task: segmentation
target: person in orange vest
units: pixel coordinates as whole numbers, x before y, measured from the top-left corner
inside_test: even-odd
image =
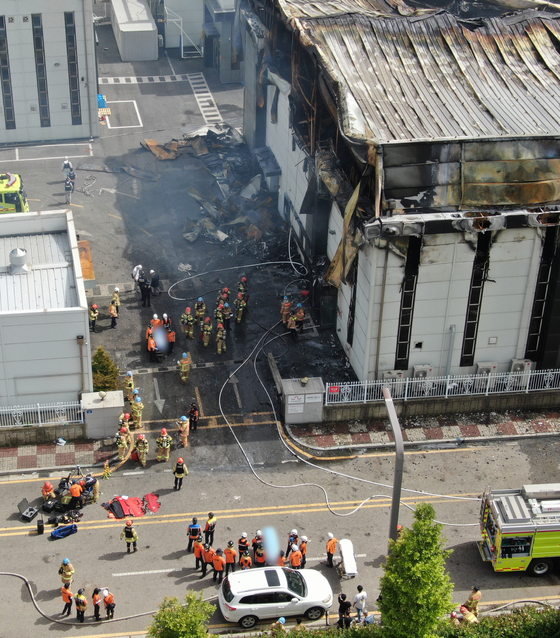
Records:
[[[281,311],[280,309],[282,319],[282,323],[285,324],[287,323],[291,312],[291,305],[292,305],[287,296],[284,296],[282,305],[281,306]]]
[[[94,612],[94,617],[95,621],[100,621],[100,605],[101,601],[100,590],[99,588],[95,588],[92,595],[93,608]]]
[[[209,512],[204,532],[205,536],[205,543],[211,545],[213,544],[214,539],[214,535],[217,518],[215,517],[213,512]]]
[[[70,583],[66,583],[61,587],[62,597],[65,604],[61,615],[69,616],[71,612],[73,598],[73,594],[70,590]]]
[[[85,619],[85,612],[87,608],[87,602],[86,598],[84,594],[84,589],[79,589],[78,593],[75,598],[76,607],[77,615],[77,620],[81,623],[83,623]]]
[[[294,569],[301,569],[302,558],[302,554],[297,545],[294,544],[292,547],[292,551],[290,559],[291,567]]]
[[[55,495],[54,489],[51,483],[47,481],[48,482],[45,482],[42,488],[42,492],[43,500],[46,501],[56,498],[56,493]]]
[[[252,546],[254,556],[255,554],[259,544],[263,542],[262,532],[259,528],[256,532],[255,536],[252,541]]]
[[[307,549],[308,539],[305,535],[301,537],[301,542],[299,546],[299,548],[302,554],[302,560],[301,567],[305,569],[306,563],[306,559]]]
[[[114,615],[115,603],[113,594],[107,589],[103,589],[102,595],[106,612],[106,619],[113,619]]]
[[[206,575],[209,564],[213,564],[213,560],[216,553],[214,549],[208,544],[205,544],[202,551],[202,556],[203,560],[202,565],[202,573],[199,579],[201,579]]]
[[[234,548],[234,544],[233,540],[230,540],[225,550],[226,568],[225,576],[227,577],[230,570],[235,573],[235,567],[237,556],[237,552]]]
[[[243,554],[240,559],[240,562],[241,570],[246,570],[251,568],[252,564],[252,560],[248,548]]]
[[[171,354],[173,350],[175,344],[176,338],[176,333],[170,327],[167,332],[168,332],[168,346],[169,346],[168,350],[169,354]]]
[[[153,337],[153,328],[151,324],[149,324],[146,330],[146,338],[148,341],[150,337]]]
[[[69,510],[75,509],[78,504],[83,508],[84,503],[84,499],[82,495],[83,489],[77,481],[73,481],[73,482],[70,488],[71,498],[68,507]]]
[[[327,557],[327,566],[332,568],[334,566],[333,562],[333,558],[335,553],[338,541],[330,531],[328,534],[328,540],[326,545]]]
[[[216,582],[216,578],[219,576],[218,584],[222,583],[226,560],[223,555],[223,550],[220,548],[218,548],[213,558],[213,582]]]
[[[248,551],[249,547],[249,542],[247,539],[247,533],[245,532],[244,531],[238,541],[239,559],[241,563],[241,558],[245,552],[246,551]]]
[[[196,540],[195,539],[194,545],[195,567],[197,571],[204,561],[203,556],[204,545],[202,536],[200,534]]]
[[[150,356],[150,361],[155,361],[156,359],[157,348],[156,343],[152,336],[151,335],[148,339],[148,343],[147,345]]]
[[[159,318],[157,314],[154,314],[152,320],[151,319],[151,324],[153,327],[154,328],[160,327],[163,325],[163,321],[160,319]]]
[[[260,543],[257,548],[255,552],[255,560],[254,558],[255,567],[265,567],[266,561],[266,557],[263,544],[261,543]]]
[[[286,559],[284,550],[280,550],[280,555],[277,562],[277,566],[281,566],[284,567],[286,562]]]

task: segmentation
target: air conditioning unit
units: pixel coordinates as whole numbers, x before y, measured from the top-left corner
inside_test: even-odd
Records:
[[[512,385],[517,385],[521,386],[526,385],[529,375],[530,371],[535,363],[528,359],[512,359],[510,367],[510,373],[512,373]]]
[[[383,380],[396,380],[403,379],[404,375],[405,374],[401,371],[397,370],[388,370],[382,372],[382,376]]]
[[[164,46],[164,39],[162,34],[158,34],[158,46],[159,48],[163,48]]]
[[[388,370],[382,372],[383,384],[384,387],[388,387],[391,391],[392,398],[402,397],[404,395],[405,389],[404,372],[399,370]]]
[[[477,362],[477,370],[476,374],[480,376],[483,375],[487,376],[496,374],[498,366],[496,362]],[[476,380],[478,390],[483,390],[487,388],[493,389],[495,385],[496,379],[493,375],[489,380],[480,378]]]
[[[434,376],[434,366],[429,364],[423,365],[413,365],[413,378],[418,379],[429,378]]]

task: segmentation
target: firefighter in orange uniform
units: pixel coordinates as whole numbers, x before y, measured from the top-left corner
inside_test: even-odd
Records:
[[[199,578],[206,576],[208,565],[213,564],[214,557],[216,554],[215,550],[208,544],[205,544],[202,553],[203,562],[202,563],[202,574]]]
[[[333,557],[335,553],[338,541],[330,531],[328,534],[328,540],[326,545],[327,557],[327,567],[334,567],[333,561]]]
[[[255,551],[255,560],[254,558],[255,567],[264,567],[266,563],[266,557],[263,544],[261,543],[260,543]]]
[[[195,570],[198,570],[204,561],[203,556],[204,545],[202,536],[200,534],[195,541],[193,546],[195,559]]]
[[[236,560],[238,555],[236,550],[234,548],[234,544],[233,540],[230,540],[225,550],[226,568],[225,576],[227,577],[230,570],[235,573],[235,566]]]
[[[301,538],[301,542],[299,547],[300,551],[302,553],[302,557],[301,568],[305,568],[306,564],[306,560],[307,548],[308,540],[307,536],[302,536]]]
[[[292,550],[290,558],[291,566],[294,569],[301,569],[302,561],[302,553],[296,544],[292,545]]]
[[[220,548],[218,548],[213,558],[213,582],[216,582],[216,578],[219,577],[218,583],[221,584],[223,577],[226,561],[223,555],[223,550]]]
[[[250,555],[249,550],[246,550],[240,559],[240,562],[241,570],[246,570],[251,568],[252,564],[252,560]]]
[[[45,482],[42,488],[42,492],[43,500],[46,501],[56,498],[56,497],[52,484],[49,482]]]

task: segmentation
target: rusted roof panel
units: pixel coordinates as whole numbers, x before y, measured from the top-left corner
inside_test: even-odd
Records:
[[[560,18],[554,14],[532,11],[518,13],[511,17],[491,18],[462,22],[447,12],[421,17],[380,17],[362,10],[362,1],[353,4],[355,14],[298,20],[303,43],[315,51],[338,94],[344,132],[353,137],[375,140],[385,144],[394,142],[560,135]],[[311,13],[331,3],[287,3],[282,0],[281,5],[296,6]]]
[[[435,11],[429,8],[418,10],[408,6],[403,0],[318,0],[311,2],[299,0],[277,0],[278,5],[288,20],[295,18],[319,18],[334,17],[349,14],[376,15],[389,15],[393,14],[408,15],[416,15]]]

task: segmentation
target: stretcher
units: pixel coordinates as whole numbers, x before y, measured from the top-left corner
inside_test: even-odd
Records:
[[[340,553],[340,561],[336,566],[340,577],[343,579],[351,579],[358,575],[356,559],[354,553],[352,540],[347,539],[343,539],[339,541],[338,545]]]

